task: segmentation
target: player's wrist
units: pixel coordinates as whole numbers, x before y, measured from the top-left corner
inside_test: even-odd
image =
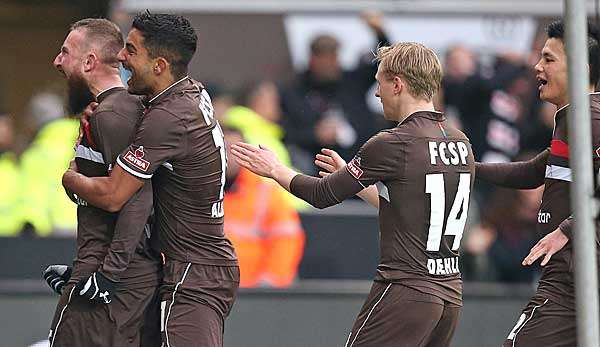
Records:
[[[289,191],[291,181],[296,175],[298,173],[280,163],[277,163],[271,170],[271,178],[273,179],[284,188]]]

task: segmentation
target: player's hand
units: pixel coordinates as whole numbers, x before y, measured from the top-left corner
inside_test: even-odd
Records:
[[[533,247],[528,255],[524,259],[522,263],[525,266],[533,264],[537,259],[544,255],[545,256],[541,263],[541,266],[545,266],[549,261],[553,255],[562,249],[567,243],[568,239],[560,229],[558,228],[552,232],[548,234],[543,238]]]
[[[76,286],[76,292],[81,296],[86,298],[91,301],[108,304],[112,301],[112,296],[113,296],[117,286],[117,282],[114,282],[105,277],[101,272],[94,272],[89,277],[78,282]]]
[[[90,117],[99,105],[97,102],[90,102],[86,107],[83,112],[81,116],[80,122],[83,124],[84,122],[88,122]]]
[[[51,289],[56,293],[61,295],[64,287],[69,280],[71,276],[72,268],[66,265],[49,265],[43,273],[43,277],[46,281]]]
[[[322,177],[325,177],[338,170],[346,165],[346,163],[342,157],[335,151],[327,148],[323,148],[320,153],[316,154],[315,158],[315,165],[324,170],[325,171],[319,171],[319,175]]]
[[[99,104],[96,102],[90,102],[86,107],[80,117],[80,121],[79,134],[75,144],[75,149],[80,144],[85,132],[84,131],[85,128],[89,126],[89,118],[93,113],[98,106]]]
[[[246,143],[240,142],[231,146],[231,153],[240,165],[258,175],[269,178],[274,178],[274,172],[276,168],[282,165],[279,161],[274,152],[267,148],[261,145],[257,147]]]

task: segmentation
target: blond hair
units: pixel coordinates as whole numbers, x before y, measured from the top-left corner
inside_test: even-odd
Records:
[[[403,42],[390,46],[386,46],[378,48],[375,59],[380,63],[380,70],[385,73],[401,77],[407,83],[408,92],[414,97],[431,101],[434,94],[441,88],[442,71],[441,64],[437,56],[432,50],[421,44],[412,42]]]

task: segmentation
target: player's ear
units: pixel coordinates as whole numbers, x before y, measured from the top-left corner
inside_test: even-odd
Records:
[[[170,67],[170,65],[167,60],[161,57],[159,57],[154,61],[153,71],[155,75],[159,75],[168,71]]]
[[[99,62],[99,60],[97,56],[94,52],[90,52],[85,58],[83,62],[83,64],[84,72],[88,72],[92,70]]]
[[[404,82],[399,76],[394,76],[393,79],[393,89],[394,95],[396,95],[400,94],[405,87]]]

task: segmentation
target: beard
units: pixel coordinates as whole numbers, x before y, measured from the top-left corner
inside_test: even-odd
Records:
[[[68,111],[72,114],[77,114],[81,113],[90,102],[94,101],[94,97],[90,91],[84,79],[80,76],[73,75],[67,80],[68,88]]]
[[[151,88],[149,88],[147,84],[143,80],[139,79],[136,75],[132,73],[127,82],[128,87],[128,91],[130,94],[139,95],[149,95],[151,92]]]

